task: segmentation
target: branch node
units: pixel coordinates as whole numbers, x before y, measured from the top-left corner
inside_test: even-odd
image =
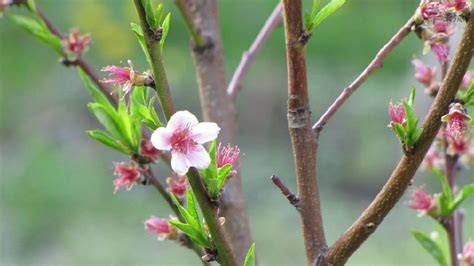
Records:
[[[288,115],[287,113],[290,128],[302,128],[306,126],[308,124],[310,117],[311,112],[307,106],[303,106],[305,107],[293,108],[288,108]]]
[[[193,51],[199,54],[202,54],[208,50],[210,50],[215,46],[214,41],[211,36],[203,34],[205,41],[203,45],[200,45],[196,44],[193,40],[192,45],[192,47]]]
[[[317,256],[316,260],[315,260],[313,265],[316,266],[323,266],[328,265],[327,258],[328,249],[327,245],[324,245],[319,251]]]
[[[285,197],[286,197],[291,205],[293,205],[299,212],[300,208],[299,204],[300,200],[298,196],[297,196],[289,190],[289,189],[281,180],[278,176],[272,174],[271,179],[275,186],[277,186]]]
[[[364,225],[365,232],[366,234],[370,234],[374,232],[376,228],[377,227],[375,223],[371,222],[368,223]]]
[[[312,34],[313,33],[309,32],[303,31],[299,37],[298,40],[298,42],[302,44],[303,46],[306,45],[310,38],[311,38]]]

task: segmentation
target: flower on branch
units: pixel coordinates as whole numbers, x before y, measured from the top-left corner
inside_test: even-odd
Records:
[[[408,205],[408,207],[416,210],[420,212],[421,215],[429,215],[435,217],[437,216],[437,204],[435,198],[434,198],[422,188],[420,187],[414,187],[411,194],[410,200],[407,205]]]
[[[468,0],[448,0],[447,6],[454,9],[456,11],[461,13],[465,11],[465,10],[469,10],[470,5]]]
[[[446,133],[446,137],[450,146],[450,150],[449,150],[451,154],[458,154],[462,153],[466,151],[469,145],[469,138],[465,138],[469,129],[469,121],[471,120],[470,116],[466,114],[464,107],[459,103],[455,103],[450,106],[449,113],[442,117],[442,121],[447,123]]]
[[[396,104],[393,103],[393,101],[390,101],[389,106],[389,115],[391,120],[389,126],[393,128],[394,124],[401,124],[403,125],[406,121],[406,115],[405,108],[402,102],[400,102]]]
[[[186,175],[190,167],[195,167],[198,169],[205,169],[211,164],[211,159],[208,153],[202,145],[217,138],[220,130],[219,126],[215,123],[209,122],[203,122],[199,123],[196,117],[188,111],[179,111],[172,115],[166,127],[162,127],[155,130],[152,135],[151,140],[153,146],[159,150],[171,151],[172,156],[171,163],[172,169],[179,175]]]
[[[238,158],[240,153],[240,149],[236,146],[231,147],[233,146],[228,145],[224,147],[221,143],[219,143],[216,154],[216,162],[217,168],[220,168],[227,164],[228,164],[232,165],[234,169],[238,168]]]
[[[436,71],[433,67],[427,66],[420,60],[419,59],[415,59],[411,61],[415,67],[415,77],[419,82],[423,84],[427,87],[431,86],[435,80],[436,75]]]
[[[91,35],[89,34],[80,35],[79,29],[75,28],[71,29],[69,35],[65,38],[62,41],[63,48],[67,58],[70,61],[75,61],[79,58],[88,50],[89,44],[91,41]]]
[[[169,176],[166,181],[168,185],[167,191],[174,194],[176,197],[180,198],[184,198],[186,194],[187,184],[188,184],[186,176],[180,176],[176,178],[172,176]]]
[[[170,224],[168,219],[164,219],[157,217],[153,216],[144,222],[145,228],[145,230],[154,235],[157,235],[159,240],[172,239],[177,239],[177,232],[175,228]]]
[[[146,139],[142,139],[140,145],[140,151],[141,155],[148,158],[152,160],[156,160],[159,155],[160,155],[160,151],[155,148],[150,141]]]
[[[101,71],[108,72],[110,78],[102,80],[103,83],[123,84],[122,91],[127,95],[132,90],[133,86],[141,86],[145,85],[145,81],[150,78],[148,74],[144,72],[144,73],[137,72],[134,68],[133,64],[129,59],[128,61],[129,67],[108,66],[101,69]]]
[[[118,176],[118,178],[114,180],[113,185],[114,183],[114,193],[115,193],[123,187],[126,187],[127,190],[130,190],[136,182],[140,181],[141,174],[139,169],[137,165],[133,162],[129,164],[122,162],[120,163],[115,163],[114,166],[114,174]]]
[[[474,266],[474,241],[470,240],[464,245],[462,254],[460,254],[458,255],[460,262],[461,266]]]

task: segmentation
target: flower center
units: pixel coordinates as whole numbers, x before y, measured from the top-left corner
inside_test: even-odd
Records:
[[[172,149],[181,153],[186,154],[190,148],[196,144],[194,140],[191,138],[190,133],[190,128],[187,126],[182,129],[179,129],[174,132],[171,138],[171,143]]]

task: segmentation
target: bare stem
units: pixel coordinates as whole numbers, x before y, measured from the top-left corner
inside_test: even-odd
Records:
[[[213,241],[214,241],[218,254],[218,261],[221,265],[228,266],[235,266],[239,265],[234,256],[231,245],[227,239],[224,228],[221,223],[218,213],[219,212],[218,205],[210,199],[202,181],[200,174],[195,168],[191,168],[188,174],[188,179],[194,193],[198,202],[210,233]]]
[[[258,34],[256,38],[250,47],[249,50],[243,53],[242,58],[227,88],[227,92],[232,101],[235,101],[237,94],[241,88],[241,84],[243,79],[251,65],[256,56],[261,49],[273,30],[282,22],[282,14],[281,16],[282,9],[281,2],[275,8],[265,23],[263,27]]]
[[[330,106],[315,124],[314,123],[313,129],[316,133],[317,138],[318,137],[324,126],[335,114],[338,110],[345,102],[368,78],[373,72],[383,66],[383,61],[400,42],[411,32],[411,28],[413,24],[413,20],[411,17],[406,24],[385,44],[372,61],[364,70],[350,85],[346,87],[343,91],[338,97]]]
[[[316,167],[316,151],[317,145],[313,130],[311,128],[311,113],[309,103],[307,84],[307,76],[305,46],[307,40],[303,26],[302,13],[302,0],[282,0],[284,19],[288,71],[288,123],[293,152],[294,161],[296,170],[296,179],[300,200],[299,204],[301,221],[308,265],[312,265],[316,262],[325,264],[319,260],[323,258],[327,248],[324,235],[320,204],[320,199]]]
[[[279,188],[283,195],[288,199],[289,203],[295,207],[295,208],[299,209],[299,208],[298,204],[300,200],[298,196],[291,192],[288,187],[284,184],[278,176],[274,175],[272,175],[271,178],[272,181],[277,188]]]
[[[418,141],[410,154],[404,155],[382,189],[366,210],[362,214],[344,234],[330,247],[327,259],[330,264],[337,265],[343,265],[349,258],[375,230],[385,217],[397,203],[408,187],[413,177],[441,126],[441,117],[448,112],[448,107],[454,98],[460,86],[463,76],[469,65],[474,51],[474,19],[470,19],[467,24],[453,61],[434,101],[425,119],[423,126],[424,130]]]
[[[457,232],[460,230],[459,225],[456,221],[458,211],[456,209],[448,219],[447,223],[445,226],[446,231],[448,235],[448,239],[450,252],[451,264],[453,266],[459,265],[458,261],[457,256],[459,249],[457,240],[458,234]],[[454,191],[456,175],[456,167],[458,156],[452,156],[447,153],[445,148],[445,174],[447,178],[451,191]],[[448,142],[445,139],[446,147]]]
[[[143,31],[146,44],[151,63],[151,67],[155,83],[155,89],[157,93],[163,113],[168,121],[172,114],[174,114],[176,110],[174,104],[171,94],[164,67],[161,52],[160,43],[160,39],[154,38],[155,34],[152,32],[151,28],[146,19],[146,12],[141,0],[134,0],[135,5],[142,29]]]
[[[222,40],[220,35],[216,0],[178,0],[178,6],[191,32],[196,31],[206,39],[204,43],[192,33],[192,54],[195,65],[201,104],[204,120],[218,123],[222,130],[219,136],[219,141],[225,143],[236,144],[237,125],[236,120],[235,106],[228,96],[226,90],[225,69]],[[241,177],[237,175],[230,179],[226,185],[225,190],[221,196],[220,213],[226,220],[224,225],[239,265],[243,264],[248,248],[252,242],[249,223],[246,211]]]

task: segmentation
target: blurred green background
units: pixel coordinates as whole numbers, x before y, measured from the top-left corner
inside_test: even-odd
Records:
[[[87,111],[86,104],[90,98],[75,70],[63,67],[54,52],[15,27],[7,20],[8,14],[0,22],[0,73],[1,169],[0,220],[1,242],[0,265],[198,265],[195,254],[170,242],[160,242],[143,230],[143,221],[152,215],[166,216],[170,213],[166,205],[152,188],[137,186],[131,191],[112,195],[112,162],[125,159],[88,138],[84,132],[99,126]],[[347,103],[327,126],[321,137],[319,161],[319,175],[327,241],[331,243],[339,237],[375,196],[398,161],[401,151],[398,141],[386,126],[388,122],[387,108],[389,100],[407,96],[412,85],[421,86],[415,82],[410,61],[414,54],[434,63],[433,55],[421,56],[422,43],[412,34],[388,58],[383,69],[375,73]],[[286,119],[286,65],[283,30],[280,26],[272,35],[245,78],[242,91],[238,97],[239,145],[244,154],[241,169],[252,229],[261,265],[304,265],[305,259],[297,214],[269,181],[270,174],[278,174],[294,189],[294,173]],[[339,12],[317,28],[308,46],[308,74],[313,114],[315,120],[345,86],[357,76],[381,47],[409,18],[419,1],[415,0],[351,0]],[[139,70],[145,67],[144,57],[129,28],[129,22],[138,20],[130,0],[36,0],[64,32],[74,26],[93,35],[93,45],[85,57],[98,68],[132,59]],[[429,218],[418,218],[415,212],[405,207],[405,197],[390,214],[376,232],[351,259],[348,265],[435,265],[435,261],[430,258],[410,235],[409,230],[415,228],[429,232],[437,227]],[[219,0],[219,12],[226,58],[226,71],[228,80],[240,59],[242,52],[247,49],[278,1],[258,0]],[[190,53],[188,33],[171,0],[163,2],[172,13],[171,27],[164,53],[165,65],[178,108],[200,114],[197,87]],[[469,200],[464,206],[466,210],[465,237],[474,237],[474,200]],[[432,193],[440,190],[434,175],[420,172],[415,179],[416,184],[425,184]],[[421,117],[428,109],[431,99],[419,90],[416,109]],[[461,183],[472,182],[473,170],[466,170],[459,179]],[[164,179],[170,171],[159,165],[157,172]],[[25,13],[16,7],[8,13]],[[308,9],[312,1],[304,0]]]

